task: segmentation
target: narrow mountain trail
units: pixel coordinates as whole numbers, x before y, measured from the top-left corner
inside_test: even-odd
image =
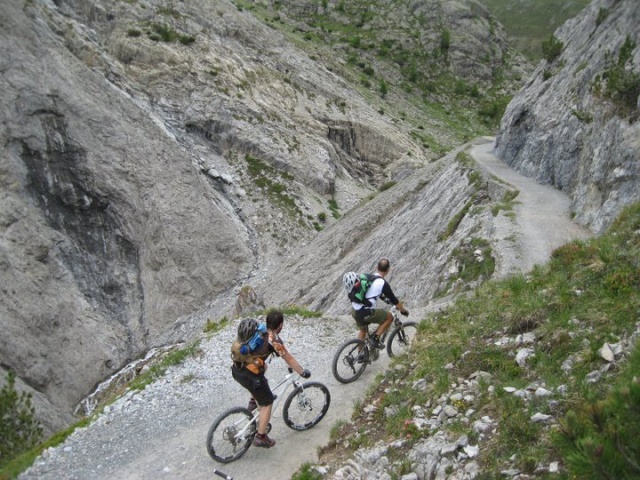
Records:
[[[489,143],[478,145],[470,149],[470,154],[484,170],[517,189],[519,193],[514,202],[514,208],[516,227],[510,234],[515,246],[515,252],[498,252],[508,259],[503,271],[510,273],[530,270],[537,264],[546,263],[554,249],[572,240],[588,238],[591,234],[587,229],[576,224],[570,217],[570,199],[566,194],[548,185],[542,185],[519,173],[493,155],[494,142],[492,138]]]
[[[303,432],[292,431],[285,426],[280,409],[274,413],[272,436],[278,443],[271,449],[250,448],[244,457],[228,465],[218,464],[208,456],[205,445],[207,431],[215,417],[231,406],[245,406],[249,396],[230,376],[229,350],[238,322],[233,322],[212,336],[202,335],[199,354],[172,368],[160,379],[141,391],[129,392],[105,409],[90,426],[76,430],[64,443],[43,453],[29,470],[20,476],[21,480],[40,479],[103,479],[118,480],[185,479],[194,480],[215,478],[214,469],[220,470],[237,480],[259,477],[263,480],[280,480],[288,478],[305,462],[314,462],[317,458],[317,448],[328,443],[331,430],[338,422],[349,420],[355,402],[360,401],[378,373],[390,364],[385,352],[378,361],[369,366],[362,377],[352,384],[342,385],[332,377],[331,363],[336,347],[345,340],[355,336],[356,330],[353,320],[346,316],[318,319],[286,318],[283,336],[288,347],[304,367],[312,371],[311,381],[323,382],[331,391],[331,406],[326,417],[313,429]],[[470,148],[470,153],[486,171],[519,189],[514,210],[516,219],[507,218],[497,233],[509,238],[507,251],[494,250],[500,257],[505,271],[527,271],[535,265],[546,262],[553,249],[573,239],[588,237],[588,232],[574,224],[569,215],[569,198],[550,187],[540,185],[514,171],[492,155],[493,141]],[[273,388],[286,371],[284,362],[276,358],[271,362],[267,375]],[[425,312],[408,307],[414,320],[422,318]]]

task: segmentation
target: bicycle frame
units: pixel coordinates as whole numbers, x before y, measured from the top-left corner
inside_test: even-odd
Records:
[[[271,390],[276,396],[276,397],[272,405],[272,412],[276,410],[281,400],[285,397],[285,393],[292,384],[295,388],[302,386],[297,374],[291,371]],[[251,435],[250,430],[252,425],[257,425],[260,413],[260,407],[257,407],[252,417],[241,430],[238,431],[234,437],[237,441],[242,441],[246,439],[247,435]]]

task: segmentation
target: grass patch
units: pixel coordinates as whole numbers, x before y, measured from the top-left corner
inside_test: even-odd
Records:
[[[480,478],[500,478],[504,469],[513,468],[534,476],[537,467],[558,461],[565,478],[636,478],[640,446],[636,440],[640,434],[640,347],[627,341],[637,335],[640,312],[640,202],[625,209],[606,234],[586,241],[574,241],[555,250],[549,262],[527,273],[484,283],[469,296],[460,298],[450,307],[430,315],[420,323],[414,347],[401,362],[395,362],[359,405],[381,404],[374,421],[379,433],[369,428],[367,443],[355,429],[366,429],[367,416],[361,407],[350,425],[342,426],[340,447],[350,444],[354,447],[402,437],[405,445],[393,454],[400,458],[417,441],[427,434],[412,426],[413,409],[445,400],[455,384],[479,371],[487,373],[479,382],[479,392],[470,400],[446,401],[459,410],[470,408],[477,412],[470,416],[470,423],[452,422],[440,425],[454,439],[465,433],[473,443],[481,441]],[[628,352],[616,358],[614,369],[602,370],[604,361],[599,352],[603,344],[626,343]],[[494,420],[498,428],[481,440],[472,427],[474,420],[486,416]],[[534,352],[522,366],[515,361],[516,354],[524,345],[514,340],[525,334],[533,335],[535,341],[528,345]],[[533,385],[542,385],[553,393],[551,398],[515,395],[505,387],[525,391]],[[537,413],[551,415],[556,425],[533,422],[531,417]],[[379,416],[384,407],[392,407],[384,419]],[[423,388],[416,387],[416,382],[423,382]]]
[[[279,206],[293,218],[302,218],[303,214],[295,202],[291,195],[288,194],[286,184],[281,182],[291,182],[294,178],[291,174],[278,170],[259,159],[248,154],[244,157],[247,163],[247,171],[256,186],[262,190],[274,204]]]
[[[497,216],[500,211],[512,211],[515,204],[514,199],[520,194],[519,190],[516,189],[512,190],[507,190],[503,196],[502,201],[492,206],[491,211],[494,217]]]
[[[199,352],[199,341],[197,341],[184,348],[175,350],[165,355],[160,362],[150,367],[148,371],[138,376],[130,383],[129,388],[133,390],[143,390],[157,379],[163,376],[169,367],[180,364],[186,359],[193,356]]]
[[[296,305],[286,305],[288,306],[275,307],[271,307],[267,309],[256,312],[259,316],[268,314],[271,311],[281,311],[285,315],[293,315],[298,316],[304,318],[321,318],[323,314],[322,312],[309,310],[304,307]]]
[[[445,231],[439,235],[438,240],[440,241],[444,241],[451,237],[455,232],[457,228],[473,204],[475,200],[475,194],[472,197],[459,212],[457,212],[454,216],[449,222]]]
[[[208,334],[212,334],[218,332],[229,324],[228,318],[226,316],[218,321],[212,321],[208,318],[203,330],[203,333]]]

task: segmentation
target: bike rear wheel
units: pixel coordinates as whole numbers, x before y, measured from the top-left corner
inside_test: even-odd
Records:
[[[224,412],[214,421],[207,434],[207,450],[210,456],[215,460],[222,463],[229,463],[243,456],[250,447],[256,432],[256,427],[255,422],[249,426],[246,432],[242,436],[238,437],[238,435],[247,425],[253,417],[250,411],[242,407],[234,407]]]
[[[387,352],[390,357],[398,356],[406,353],[411,346],[417,332],[417,323],[412,321],[408,321],[397,327],[390,333],[387,343]]]
[[[361,376],[369,362],[369,351],[364,340],[357,339],[351,339],[340,346],[333,359],[332,366],[333,375],[340,383],[349,383],[354,381]]]
[[[331,398],[330,393],[327,387],[321,383],[317,382],[308,382],[298,387],[288,396],[283,407],[283,418],[286,425],[292,429],[297,430],[306,430],[313,427],[323,419],[327,412],[329,407]]]

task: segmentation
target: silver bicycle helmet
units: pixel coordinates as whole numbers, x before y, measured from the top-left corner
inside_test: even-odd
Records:
[[[256,320],[252,318],[246,318],[242,320],[238,326],[237,334],[240,341],[245,342],[251,339],[251,338],[257,329],[258,328],[258,324]]]
[[[354,272],[346,272],[343,276],[343,285],[347,293],[351,292],[358,279],[358,275]]]

